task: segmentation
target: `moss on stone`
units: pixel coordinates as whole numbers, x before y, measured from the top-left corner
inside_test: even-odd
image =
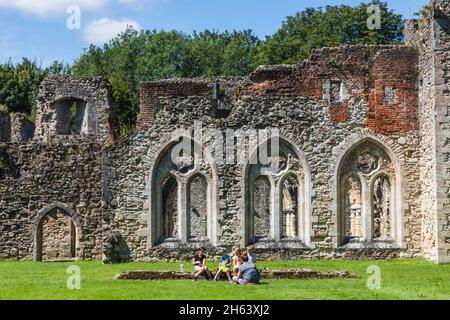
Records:
[[[8,113],[8,107],[6,105],[0,104],[0,113]]]

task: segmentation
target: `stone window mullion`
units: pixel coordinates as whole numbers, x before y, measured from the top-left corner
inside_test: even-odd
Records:
[[[282,189],[281,180],[273,181],[272,194],[272,222],[271,235],[273,239],[277,242],[281,240],[282,226],[282,200],[281,191]]]
[[[362,179],[362,208],[363,220],[362,218],[363,224],[363,236],[364,240],[369,242],[373,240],[373,223],[372,218],[373,214],[372,213],[373,209],[372,196],[372,191],[369,186],[367,182]]]
[[[187,211],[188,207],[188,185],[186,179],[181,179],[177,182],[179,183],[178,196],[178,204],[179,220],[178,218],[179,226],[179,236],[182,243],[187,242],[188,238],[188,215]]]
[[[305,197],[304,182],[305,178],[303,173],[299,177],[299,184],[298,193],[297,198],[298,196],[297,215],[297,225],[298,235],[301,240],[307,245],[309,245],[307,229],[309,226],[306,222],[306,216],[307,214],[305,206]]]

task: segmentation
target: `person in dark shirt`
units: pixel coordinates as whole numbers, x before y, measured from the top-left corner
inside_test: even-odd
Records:
[[[199,276],[204,275],[208,280],[210,277],[207,266],[206,265],[206,261],[207,257],[204,253],[203,249],[199,249],[196,253],[192,261],[192,262],[194,266],[194,279],[192,280],[196,281]]]
[[[233,283],[236,284],[244,285],[253,284],[259,284],[260,280],[260,276],[258,271],[255,266],[255,265],[249,262],[249,257],[245,252],[241,257],[243,264],[239,267],[239,271],[238,275],[233,278]]]

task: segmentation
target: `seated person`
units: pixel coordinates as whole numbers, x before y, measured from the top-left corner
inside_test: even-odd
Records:
[[[242,263],[241,257],[242,253],[241,249],[239,247],[235,247],[233,250],[233,271],[236,275],[239,271],[239,268]]]
[[[232,279],[231,278],[231,270],[232,260],[228,253],[229,252],[225,249],[223,252],[223,255],[221,256],[220,261],[219,269],[216,274],[214,280],[215,282],[221,273],[226,273],[228,280],[231,284]]]
[[[247,247],[247,254],[249,258],[249,262],[255,265],[256,265],[257,260],[254,246],[252,245],[251,245]]]
[[[196,281],[198,277],[204,274],[207,279],[210,279],[208,269],[206,265],[206,261],[207,257],[204,253],[203,249],[198,249],[200,250],[197,250],[196,254],[193,259],[192,262],[194,266],[194,276],[193,281]]]
[[[240,266],[238,275],[233,278],[233,283],[242,285],[255,284],[259,284],[260,280],[260,276],[258,271],[255,266],[255,265],[249,262],[249,256],[245,253],[244,253],[241,258],[243,262],[244,263]]]

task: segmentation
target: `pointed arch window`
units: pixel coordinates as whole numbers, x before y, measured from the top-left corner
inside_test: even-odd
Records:
[[[213,171],[211,161],[197,151],[202,149],[191,140],[172,141],[160,153],[152,170],[151,191],[150,221],[151,229],[149,240],[149,246],[167,245],[171,246],[191,244],[196,247],[200,241],[205,245],[216,243],[216,221],[215,217],[216,193],[213,184]],[[187,145],[186,150],[179,148],[180,144]]]
[[[247,186],[246,217],[246,225],[247,243],[259,244],[266,247],[273,245],[278,247],[282,245],[288,247],[303,247],[310,244],[309,197],[309,174],[304,160],[296,148],[284,139],[279,140],[279,154],[274,156],[271,151],[272,145],[272,140],[267,143],[267,154],[271,156],[266,164],[260,162],[248,165],[246,179]],[[258,158],[251,155],[250,159]]]
[[[339,168],[338,179],[338,240],[340,245],[363,244],[369,244],[379,242],[395,245],[400,245],[402,241],[400,232],[396,232],[401,226],[401,212],[398,208],[401,200],[398,196],[402,193],[394,191],[399,189],[398,181],[399,173],[392,159],[384,147],[380,143],[367,140],[351,148],[343,158]]]

